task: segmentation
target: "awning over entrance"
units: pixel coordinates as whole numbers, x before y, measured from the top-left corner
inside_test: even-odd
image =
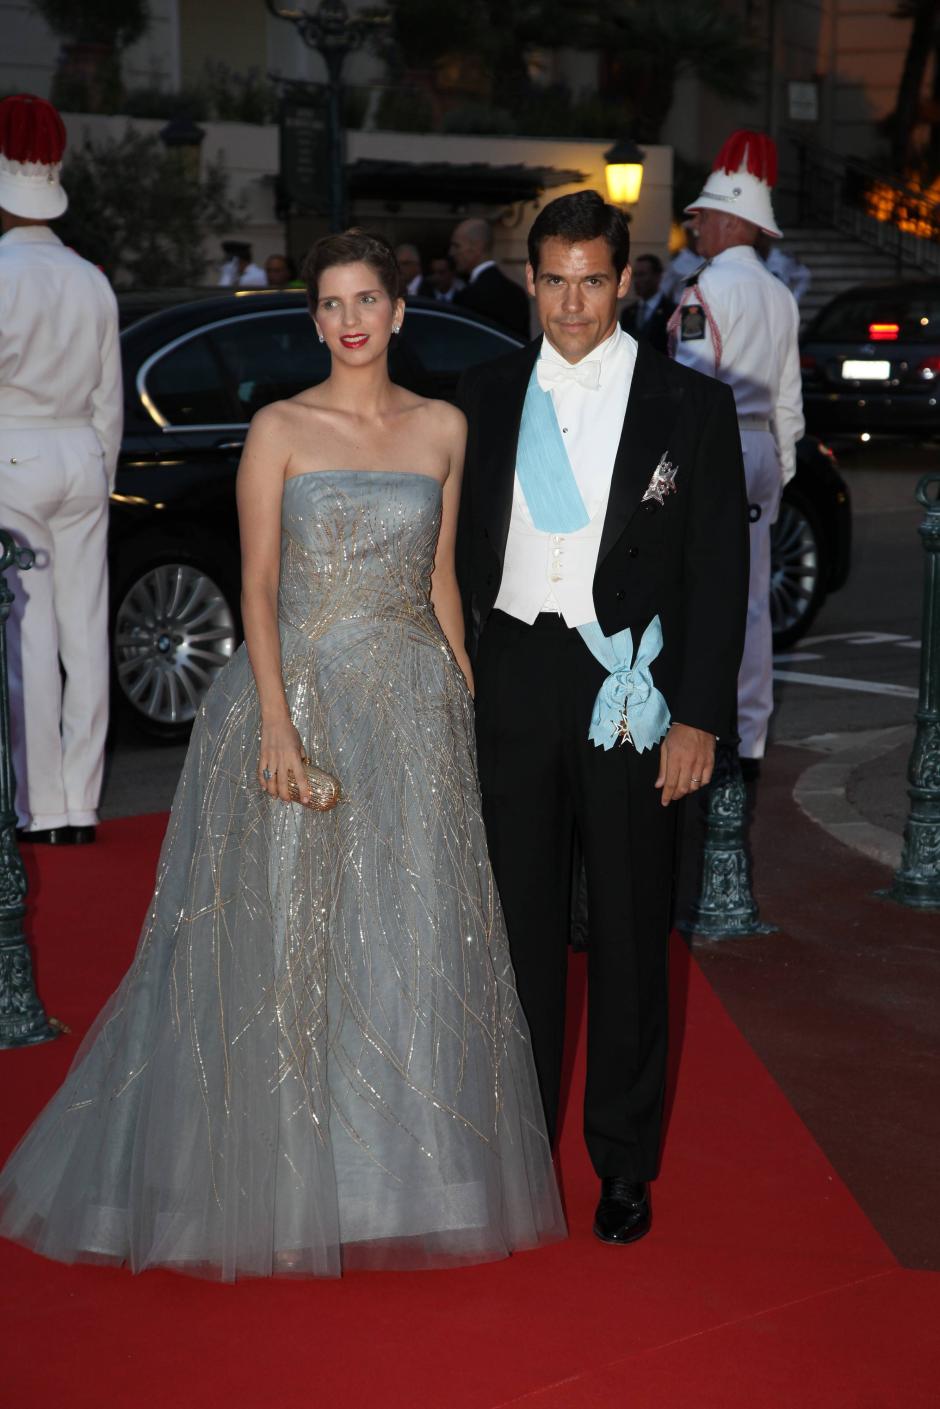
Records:
[[[429,201],[452,204],[482,203],[489,204],[533,200],[550,188],[581,183],[587,179],[586,174],[575,170],[528,166],[523,164],[499,166],[482,163],[459,164],[443,162],[421,163],[372,159],[360,159],[346,167],[350,197],[398,201]]]

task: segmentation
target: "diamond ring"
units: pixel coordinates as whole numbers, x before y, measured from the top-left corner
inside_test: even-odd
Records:
[[[262,770],[262,776],[266,782],[271,780],[272,776],[273,776],[271,772],[267,767]]]

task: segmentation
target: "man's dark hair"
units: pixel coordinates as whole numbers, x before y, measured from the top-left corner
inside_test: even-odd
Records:
[[[537,272],[541,246],[544,240],[555,237],[572,244],[603,237],[608,244],[618,279],[629,261],[630,245],[629,226],[623,213],[616,207],[606,202],[597,191],[587,190],[559,197],[547,204],[538,215],[528,234],[528,258],[533,270]]]
[[[374,235],[352,227],[345,232],[323,236],[315,243],[305,257],[301,270],[301,278],[306,286],[310,307],[315,310],[319,295],[319,282],[323,273],[332,267],[360,262],[369,265],[392,302],[399,297],[399,268],[393,249],[381,236]]]
[[[648,263],[654,274],[661,275],[663,271],[663,265],[661,260],[656,254],[650,253],[644,253],[635,257],[634,264],[634,269],[641,260]]]

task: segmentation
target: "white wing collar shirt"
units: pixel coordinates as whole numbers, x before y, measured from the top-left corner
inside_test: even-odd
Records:
[[[500,588],[495,607],[531,625],[542,611],[559,612],[569,628],[597,620],[593,597],[593,583],[615,460],[621,436],[636,358],[636,341],[620,328],[577,364],[569,364],[544,336],[536,369],[540,387],[549,391],[577,485],[591,521],[574,533],[553,534],[536,529],[516,477]]]

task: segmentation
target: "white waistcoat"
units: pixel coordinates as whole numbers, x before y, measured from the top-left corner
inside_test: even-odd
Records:
[[[591,517],[587,525],[573,533],[553,534],[535,528],[519,483],[516,477],[502,576],[495,607],[530,625],[542,611],[560,612],[569,628],[597,620],[593,599],[593,584],[611,483],[636,357],[636,341],[619,328],[585,359],[601,363],[599,386],[592,390],[573,383],[552,387],[552,401],[582,498]],[[541,356],[551,363],[564,361],[544,338]]]

